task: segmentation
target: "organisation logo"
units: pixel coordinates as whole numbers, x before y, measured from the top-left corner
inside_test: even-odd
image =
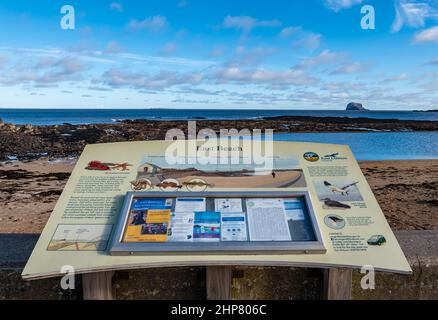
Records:
[[[314,152],[305,152],[303,156],[305,160],[309,161],[310,162],[315,162],[319,160],[320,158],[318,154]]]
[[[324,161],[344,160],[347,160],[347,157],[343,156],[336,152],[337,153],[328,154],[321,157],[321,160]]]

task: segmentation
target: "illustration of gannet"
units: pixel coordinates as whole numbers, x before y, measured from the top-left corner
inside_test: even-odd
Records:
[[[352,208],[348,205],[334,200],[329,199],[331,198],[326,198],[322,200],[324,200],[324,204],[329,207],[332,207],[343,208],[347,209]]]
[[[357,185],[358,183],[359,182],[355,182],[342,187],[335,186],[332,184],[326,181],[324,181],[324,184],[327,188],[328,186],[333,194],[338,193],[342,195],[348,195],[351,187]]]

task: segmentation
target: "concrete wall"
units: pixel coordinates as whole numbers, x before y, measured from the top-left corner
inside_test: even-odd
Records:
[[[414,271],[411,276],[382,273],[376,273],[376,290],[362,290],[360,286],[361,273],[353,272],[352,299],[438,299],[438,231],[410,231],[395,233]],[[237,267],[233,269],[232,292],[233,299],[321,299],[323,276],[321,269],[262,267]],[[117,272],[114,281],[117,299],[205,299],[205,268],[201,267],[191,268],[167,268]],[[19,248],[14,250],[0,250],[0,299],[82,299],[81,276],[76,277],[76,290],[64,291],[60,289],[58,278],[28,282],[21,280],[20,274],[37,238],[35,235],[0,235],[0,248]]]

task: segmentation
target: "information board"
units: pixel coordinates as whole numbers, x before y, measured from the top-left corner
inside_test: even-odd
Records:
[[[308,254],[326,252],[308,192],[256,192],[252,192],[194,192],[189,194],[182,192],[131,192],[127,195],[117,224],[110,251],[111,255],[146,255],[154,253],[175,253],[200,254],[220,252],[228,254],[244,253],[251,254],[299,253]]]
[[[256,149],[249,140],[231,148],[228,142],[219,141],[218,147],[205,146],[203,141],[151,141],[147,142],[128,142],[88,145],[79,159],[22,274],[24,279],[34,279],[62,275],[65,266],[72,266],[76,273],[110,270],[156,267],[207,265],[256,265],[279,266],[340,267],[360,268],[365,265],[371,265],[377,270],[410,273],[411,269],[372,192],[351,151],[348,146],[310,143],[275,142],[269,160],[271,167],[259,162],[250,164],[234,154],[228,162],[222,160],[213,164],[193,161],[193,154],[210,149],[209,155],[212,159],[232,149],[243,154],[249,148]],[[167,254],[120,256],[110,254],[110,243],[113,238],[127,192],[184,192],[189,194],[196,192],[300,192],[308,194],[326,251],[318,254],[222,254],[205,252],[201,254]],[[186,150],[189,158],[169,161],[167,154],[176,147]],[[194,211],[199,204],[183,202],[174,205]],[[304,217],[291,209],[290,217],[297,222]],[[159,211],[153,213],[157,222],[169,213]],[[224,208],[236,206],[232,201],[219,200]],[[254,230],[248,229],[248,236],[254,235]],[[208,219],[212,217],[205,216],[199,218]],[[191,217],[178,217],[183,220]]]

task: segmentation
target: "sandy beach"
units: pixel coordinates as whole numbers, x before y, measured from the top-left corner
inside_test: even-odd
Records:
[[[390,225],[393,230],[431,230],[438,229],[438,160],[402,160],[398,161],[360,161],[359,163]]]
[[[401,161],[361,161],[360,165],[379,202],[393,230],[429,230],[438,229],[438,160],[405,160]],[[0,165],[0,233],[40,233],[51,213],[75,164],[74,160],[50,162],[46,160],[38,160],[27,162],[7,162]]]

